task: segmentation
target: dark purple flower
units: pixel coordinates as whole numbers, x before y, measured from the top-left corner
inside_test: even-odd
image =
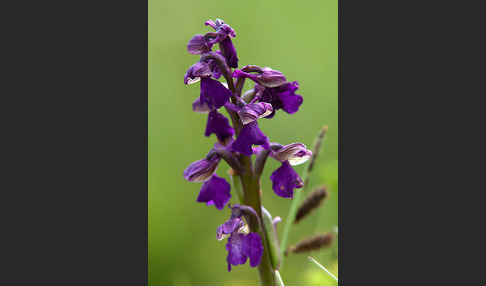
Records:
[[[230,219],[217,228],[217,239],[220,240],[229,235],[229,238],[226,247],[228,254],[227,259],[228,267],[228,271],[231,271],[231,265],[237,266],[235,265],[245,264],[249,257],[251,267],[255,267],[260,264],[263,251],[263,247],[261,238],[258,233],[248,233],[247,227],[244,223],[241,217],[245,211],[255,212],[254,210],[246,206],[235,205],[232,209],[232,214]]]
[[[297,81],[293,81],[295,82],[290,82],[278,87],[272,88],[265,88],[260,99],[261,102],[267,102],[271,104],[274,110],[274,112],[266,118],[272,118],[276,110],[281,109],[290,114],[297,112],[300,106],[303,102],[303,99],[301,95],[295,94],[295,91],[299,88]]]
[[[229,201],[231,197],[230,190],[230,185],[225,179],[220,177],[215,174],[213,174],[211,178],[202,185],[200,192],[197,198],[197,202],[204,202],[208,205],[215,205],[216,209],[222,210]]]
[[[245,125],[251,122],[255,121],[259,118],[265,117],[271,114],[273,111],[271,104],[264,102],[260,102],[258,103],[252,103],[244,105],[238,112],[238,113],[243,124]]]
[[[187,49],[189,53],[194,54],[200,54],[208,52],[211,50],[212,45],[209,41],[204,35],[198,34],[192,37],[187,45]]]
[[[261,239],[258,233],[251,233],[246,235],[238,233],[233,233],[228,240],[226,247],[228,254],[227,259],[228,267],[228,271],[231,271],[231,265],[237,266],[235,265],[245,264],[249,257],[251,267],[255,267],[260,264],[263,251],[263,247]]]
[[[224,23],[221,19],[218,19],[214,22],[211,20],[206,21],[204,24],[210,26],[216,30],[217,35],[214,39],[210,41],[211,44],[220,43],[220,48],[222,54],[225,58],[229,67],[236,68],[238,64],[238,58],[234,46],[232,42],[231,37],[235,37],[236,35],[233,29],[228,25]]]
[[[237,68],[238,64],[238,59],[237,54],[231,39],[229,38],[231,37],[226,37],[220,44],[221,51],[224,57],[226,58],[228,66],[233,68]]]
[[[249,156],[253,154],[252,145],[260,145],[267,150],[269,147],[269,141],[266,135],[259,129],[256,121],[247,124],[243,126],[237,139],[233,142],[232,147],[233,150]]]
[[[301,164],[307,161],[312,155],[312,151],[307,149],[305,145],[301,143],[293,143],[288,145],[283,146],[278,150],[273,152],[272,157],[281,162],[288,161],[293,166]]]
[[[220,161],[220,156],[214,155],[207,159],[207,158],[193,162],[184,170],[183,174],[185,179],[191,182],[202,182],[208,180],[212,176],[216,169]]]
[[[208,119],[205,132],[205,136],[209,136],[214,133],[221,142],[224,142],[228,138],[233,136],[234,131],[229,122],[227,118],[216,110],[214,110],[208,113]]]
[[[220,78],[222,74],[217,64],[216,60],[212,59],[211,58],[208,62],[210,69],[212,73],[213,78],[218,79]],[[222,56],[221,52],[219,51],[214,52]]]
[[[272,88],[277,87],[283,85],[287,83],[285,76],[278,70],[274,70],[268,67],[261,68],[257,66],[247,66],[240,70],[235,70],[233,73],[233,77],[239,78],[237,77],[249,78],[259,84],[265,87]],[[244,71],[247,67],[257,74],[248,73]]]
[[[212,72],[208,63],[204,62],[197,62],[189,68],[186,72],[184,76],[184,82],[187,86],[187,84],[192,84],[198,82],[202,78],[206,77],[210,77],[212,74]]]
[[[240,217],[233,217],[235,218],[231,218],[217,228],[217,240],[221,240],[225,238],[225,236],[229,235],[234,232],[238,232],[238,230],[244,226],[244,222],[242,221]]]
[[[209,78],[201,78],[200,102],[207,104],[210,109],[217,109],[223,106],[228,102],[231,95],[231,91],[225,87],[222,83],[216,80]]]
[[[303,187],[303,182],[299,176],[291,166],[288,161],[284,161],[280,167],[271,174],[270,178],[272,181],[272,188],[276,194],[282,197],[287,198],[293,198],[293,189]]]

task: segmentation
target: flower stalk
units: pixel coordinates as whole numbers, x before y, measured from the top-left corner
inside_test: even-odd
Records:
[[[189,181],[203,183],[197,201],[222,210],[226,204],[231,207],[231,217],[217,228],[217,240],[228,239],[226,244],[228,272],[235,266],[244,264],[249,260],[250,267],[258,267],[261,285],[266,286],[284,285],[278,270],[282,260],[281,248],[275,227],[280,218],[272,219],[272,215],[263,207],[261,194],[260,181],[265,165],[269,157],[281,162],[280,167],[273,171],[270,177],[274,193],[281,197],[299,201],[301,191],[294,196],[294,190],[303,187],[304,183],[292,166],[304,163],[313,156],[303,143],[293,143],[286,145],[271,142],[259,127],[258,121],[273,118],[278,110],[291,114],[297,112],[304,98],[296,92],[299,87],[298,81],[289,82],[282,72],[270,68],[251,65],[238,69],[238,57],[232,39],[237,35],[232,28],[221,20],[209,20],[204,23],[215,30],[203,35],[199,34],[190,39],[187,48],[190,54],[200,55],[199,61],[189,68],[184,77],[184,84],[200,83],[200,96],[193,102],[193,111],[201,113],[209,113],[204,135],[209,137],[214,134],[217,140],[213,148],[206,157],[191,164],[184,172],[184,178]],[[226,162],[231,168],[228,173],[240,204],[231,206],[229,202],[232,196],[229,183],[215,174],[220,162]],[[254,83],[253,87],[242,95],[245,82]],[[217,111],[224,107],[229,115],[232,123],[223,114]],[[226,85],[217,80],[221,76],[227,81]],[[220,47],[216,52],[212,50],[213,46]],[[284,236],[283,246],[287,242]],[[255,160],[251,161],[254,154]]]
[[[281,267],[284,262],[284,256],[287,245],[289,233],[297,214],[298,207],[300,203],[302,195],[309,186],[309,176],[312,170],[317,157],[319,153],[320,147],[328,128],[326,125],[320,131],[314,142],[313,153],[310,161],[307,168],[304,169],[304,175],[303,173],[304,183],[303,190],[296,193],[294,198],[291,204],[287,218],[284,228],[281,245],[280,246],[282,258],[281,263]]]

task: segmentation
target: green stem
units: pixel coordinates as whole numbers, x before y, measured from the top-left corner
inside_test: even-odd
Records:
[[[261,221],[263,221],[262,217],[261,204],[260,187],[259,180],[254,175],[252,169],[252,165],[250,157],[241,155],[240,160],[245,171],[240,177],[244,192],[245,198],[245,205],[251,206],[256,212]],[[268,238],[265,233],[265,230],[261,229],[257,219],[251,216],[249,221],[250,231],[259,233],[264,247],[262,258],[258,268],[260,276],[260,281],[262,286],[275,286],[275,277],[269,253],[270,246],[269,245]],[[261,227],[264,227],[262,223]]]
[[[262,221],[261,200],[259,178],[255,175],[253,171],[251,159],[249,156],[241,155],[239,159],[243,170],[244,171],[232,177],[235,181],[233,185],[237,188],[242,187],[243,191],[237,189],[237,193],[240,199],[245,205],[250,206],[257,212],[258,218],[250,215],[248,223],[251,232],[257,232],[261,237],[264,249],[260,264],[258,266],[260,281],[262,286],[275,286],[275,276],[271,261],[269,254],[269,246],[268,239],[263,228],[263,224],[260,224],[258,220]],[[231,69],[227,69],[230,70],[225,78],[232,93],[231,101],[235,104],[236,102],[236,96],[240,96],[244,84],[244,80],[237,80],[236,88],[230,74]],[[238,116],[234,111],[227,109],[232,121],[236,136],[238,136],[242,127],[241,123]],[[243,200],[241,197],[241,192],[243,195]]]
[[[230,177],[232,182],[233,188],[236,192],[238,197],[239,202],[242,204],[244,203],[244,194],[242,190],[241,181],[238,175],[236,174],[230,174]],[[232,172],[234,172],[233,170]]]
[[[280,269],[282,269],[284,263],[285,257],[284,253],[287,247],[288,238],[290,231],[290,229],[294,222],[299,204],[300,204],[301,198],[306,189],[309,187],[309,176],[313,168],[316,159],[319,153],[320,147],[323,140],[324,136],[327,131],[327,126],[324,126],[320,131],[318,135],[315,140],[313,150],[313,154],[307,168],[305,168],[302,177],[304,181],[304,185],[302,189],[294,193],[294,197],[292,201],[284,228],[283,233],[282,240],[280,246],[281,254],[281,258]]]

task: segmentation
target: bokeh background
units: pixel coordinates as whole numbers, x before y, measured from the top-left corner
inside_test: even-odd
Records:
[[[324,125],[330,126],[316,168],[311,177],[311,186],[327,185],[330,197],[318,211],[293,228],[289,240],[290,245],[311,234],[331,231],[337,227],[338,107],[338,0],[302,1],[177,1],[149,0],[148,23],[148,65],[149,95],[148,118],[149,136],[148,140],[149,156],[149,209],[149,286],[227,285],[231,286],[258,285],[257,270],[246,265],[234,267],[231,273],[227,272],[225,242],[215,239],[216,228],[229,217],[229,208],[222,211],[195,202],[201,183],[187,183],[181,173],[192,162],[205,156],[215,141],[214,135],[209,138],[203,136],[207,115],[192,112],[191,104],[199,94],[199,84],[188,86],[183,85],[183,74],[199,57],[186,52],[186,43],[195,34],[210,31],[203,23],[208,19],[221,18],[235,29],[237,36],[233,40],[238,53],[240,67],[249,64],[272,67],[283,72],[290,81],[298,80],[300,87],[298,93],[305,99],[298,113],[289,115],[280,110],[272,120],[261,119],[258,124],[271,141],[282,143],[301,142],[310,147],[320,128]],[[285,285],[336,285],[327,275],[307,260],[307,254],[289,256],[281,272]],[[273,216],[286,217],[291,201],[277,196],[272,191],[269,176],[280,164],[269,159],[262,177],[263,203]],[[332,248],[313,253],[314,257],[337,275],[337,239]],[[227,166],[222,162],[217,173],[227,179]],[[301,174],[305,165],[295,167]],[[251,88],[248,80],[244,90]],[[281,222],[279,233],[284,229]],[[234,194],[231,202],[236,203]]]

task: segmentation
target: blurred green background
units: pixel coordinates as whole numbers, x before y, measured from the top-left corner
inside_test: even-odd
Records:
[[[149,98],[148,114],[149,182],[149,226],[149,286],[230,285],[258,285],[257,270],[246,265],[234,267],[231,273],[227,272],[225,242],[215,240],[216,228],[229,217],[229,208],[222,211],[195,202],[201,183],[187,183],[181,173],[192,162],[205,156],[216,140],[214,136],[208,138],[203,136],[207,115],[192,112],[191,104],[199,94],[199,84],[184,86],[183,79],[186,69],[198,60],[198,56],[189,54],[186,50],[187,41],[195,34],[210,31],[204,24],[205,20],[220,18],[235,29],[237,36],[233,40],[238,54],[240,67],[249,64],[272,67],[283,72],[290,81],[298,80],[300,87],[298,93],[305,99],[298,113],[289,115],[280,110],[272,120],[261,119],[258,124],[271,141],[282,143],[301,142],[310,147],[321,126],[325,124],[329,127],[320,157],[311,179],[311,186],[327,185],[330,197],[318,211],[293,228],[289,240],[289,244],[314,233],[332,231],[337,225],[338,92],[338,13],[337,0],[309,1],[175,1],[149,0],[148,21],[148,62]],[[307,260],[307,254],[289,256],[281,272],[285,285],[336,285],[328,276]],[[273,216],[286,217],[291,201],[277,196],[272,191],[269,175],[280,165],[273,160],[268,160],[262,179],[263,203]],[[333,272],[337,273],[337,241],[333,247],[311,254]],[[217,173],[228,180],[226,164],[221,163]],[[301,174],[304,165],[295,168]],[[283,221],[279,226],[279,234],[283,229]],[[251,87],[248,80],[244,90]],[[234,193],[232,203],[236,202]]]

